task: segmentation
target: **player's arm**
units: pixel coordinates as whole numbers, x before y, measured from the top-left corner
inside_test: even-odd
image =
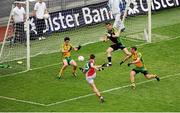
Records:
[[[115,31],[113,32],[116,34],[112,35],[108,33],[106,34],[108,38],[109,37],[118,38],[120,35],[120,31],[118,29],[114,28]]]
[[[95,65],[92,63],[91,62],[90,66],[95,69],[99,71],[101,71],[105,69],[100,65]]]
[[[139,57],[138,56],[137,60],[133,61],[128,63],[128,67],[129,66],[133,64],[137,64],[136,63],[140,62],[141,58]]]
[[[45,3],[45,9],[44,14],[49,14],[49,12]]]
[[[72,48],[75,52],[76,51],[80,50],[82,46],[80,45],[79,45],[76,47],[71,46],[71,50]]]
[[[129,59],[131,58],[132,54],[128,55],[123,59],[124,60],[120,62],[120,66],[121,65]]]
[[[37,2],[34,7],[34,9],[32,13],[32,16],[36,16],[36,12],[38,8],[37,6]]]
[[[14,16],[15,12],[14,14],[14,9],[12,10],[11,19],[12,24],[14,21]]]
[[[107,42],[108,40],[108,36],[107,35],[109,34],[104,34],[106,35],[102,37],[101,36],[100,41]]]
[[[26,13],[24,7],[23,9],[23,20],[25,23],[26,19]]]
[[[116,29],[115,30],[115,35],[112,35],[112,37],[116,38],[120,36],[120,31]]]

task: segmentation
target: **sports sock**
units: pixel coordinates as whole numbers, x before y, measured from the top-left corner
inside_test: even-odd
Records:
[[[108,59],[109,64],[111,64],[111,57],[106,58]]]

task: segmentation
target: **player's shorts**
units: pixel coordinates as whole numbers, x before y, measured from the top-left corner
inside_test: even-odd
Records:
[[[71,64],[69,63],[73,60],[69,57],[66,57],[65,59],[67,62],[69,66]]]
[[[95,76],[96,78],[96,73],[95,73],[91,76],[87,76],[86,74],[86,80],[89,84],[93,84],[94,82]]]
[[[137,68],[131,69],[137,73],[135,74],[141,73],[145,75],[145,77],[148,73],[147,69],[144,67],[140,67],[142,68],[135,67]]]
[[[120,49],[122,50],[126,47],[121,43],[116,43],[118,44],[114,44],[109,47],[113,48],[114,51]]]

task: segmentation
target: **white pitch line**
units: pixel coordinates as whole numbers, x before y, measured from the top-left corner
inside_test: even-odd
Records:
[[[82,96],[77,97],[65,100],[53,103],[46,105],[47,106],[51,106],[64,103],[76,100],[88,97],[95,95],[96,94],[93,93],[89,94]],[[122,86],[110,89],[102,91],[101,93],[105,93],[117,90],[125,88],[130,87],[130,85],[126,85]],[[141,82],[135,84],[139,85],[150,82],[156,80],[154,79],[150,79],[152,80],[148,80]],[[172,75],[168,75],[164,77],[159,78],[162,79],[160,80],[174,76],[180,75],[180,73],[179,73]]]
[[[4,96],[0,96],[0,98],[13,101],[24,103],[35,105],[41,106],[45,106],[47,105],[35,102],[23,100],[9,97]]]
[[[12,97],[0,96],[0,98],[8,100],[15,101],[23,103],[31,104],[32,105],[36,105],[40,106],[47,107],[55,105],[61,104],[72,101],[81,99],[95,95],[94,93],[92,93],[85,95],[76,97],[74,98],[69,99],[53,103],[48,104],[44,104],[36,102],[35,102],[24,100],[13,98]],[[100,93],[105,93],[114,91],[129,87],[131,86],[129,85],[125,85],[123,86],[118,87],[114,88],[113,88],[106,90],[105,90]],[[161,77],[161,80],[167,78],[175,76],[180,75],[180,73],[176,73],[176,74],[164,76],[165,77]],[[135,84],[139,85],[150,82],[156,80],[154,79],[150,80],[148,80],[141,82]]]
[[[151,43],[143,43],[135,46],[144,46],[145,45],[157,43],[165,41],[173,40],[179,38],[180,38],[180,36],[177,36],[177,37],[166,39],[162,41],[153,42]],[[62,62],[61,63],[57,63],[53,64],[40,67],[31,69],[29,70],[36,70],[45,68],[57,65],[61,64]],[[2,76],[0,76],[0,78],[12,76],[16,76],[14,75],[25,73],[29,71],[23,71],[21,72],[20,72],[9,74]],[[91,43],[97,43],[95,42],[90,42],[83,45],[93,44]]]

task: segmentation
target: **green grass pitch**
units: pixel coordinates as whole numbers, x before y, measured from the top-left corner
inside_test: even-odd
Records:
[[[103,104],[99,102],[97,97],[93,94],[90,88],[86,82],[85,77],[79,70],[77,71],[78,77],[74,78],[71,73],[71,67],[68,67],[64,74],[63,78],[60,81],[56,76],[61,66],[61,61],[60,54],[58,51],[59,47],[59,43],[56,42],[57,40],[62,40],[67,34],[62,34],[61,39],[58,39],[59,34],[55,34],[51,37],[57,39],[49,50],[57,50],[52,53],[39,55],[35,57],[32,57],[31,64],[32,70],[28,71],[29,72],[15,73],[23,70],[22,66],[20,66],[15,69],[0,70],[0,112],[13,112],[11,111],[20,112],[71,112],[69,111],[78,112],[116,112],[120,111],[125,112],[146,112],[144,111],[153,112],[180,112],[180,58],[180,14],[180,7],[161,11],[152,15],[152,22],[153,28],[152,33],[153,39],[153,43],[147,44],[139,40],[127,40],[128,37],[123,39],[123,43],[128,47],[135,45],[137,45],[139,50],[143,55],[144,60],[149,72],[157,74],[161,77],[161,81],[152,80],[148,81],[140,74],[136,75],[137,89],[133,91],[129,86],[130,83],[129,78],[129,73],[132,67],[127,67],[127,62],[121,66],[119,64],[124,55],[121,51],[114,52],[112,58],[113,66],[105,69],[104,71],[98,72],[95,81],[99,90],[103,92],[102,94],[107,102],[103,103]],[[78,62],[76,57],[79,55],[83,55],[87,61],[89,54],[94,53],[96,56],[96,64],[103,64],[106,60],[106,56],[105,52],[110,43],[96,42],[85,46],[78,52],[73,52],[72,57],[76,60],[79,66],[83,66],[84,62]],[[104,33],[104,29],[102,29],[102,24],[94,26],[99,30],[93,34],[94,27],[80,28],[79,34],[74,31],[71,32],[70,36],[75,37],[72,41],[79,38],[88,37],[89,34],[93,37],[98,37]],[[36,49],[34,45],[44,46],[35,42],[31,45]],[[96,41],[99,40],[95,38],[91,41]],[[139,20],[144,20],[140,16]],[[46,44],[50,39],[44,42]],[[142,32],[137,30],[137,33]],[[36,54],[35,51],[31,51]]]

